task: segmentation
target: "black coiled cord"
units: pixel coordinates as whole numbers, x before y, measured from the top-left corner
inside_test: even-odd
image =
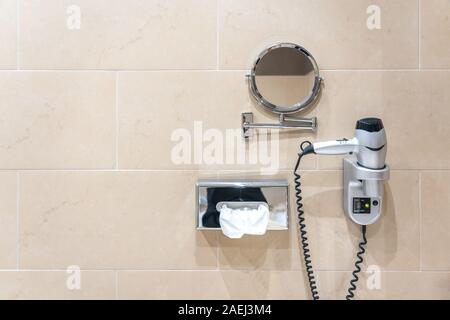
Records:
[[[359,243],[359,250],[357,254],[357,260],[355,263],[355,269],[352,274],[353,276],[352,280],[350,282],[350,286],[348,290],[348,293],[346,297],[346,300],[351,300],[354,296],[354,291],[357,289],[356,284],[359,279],[358,274],[361,270],[360,266],[363,262],[363,255],[365,252],[365,247],[367,243],[366,234],[366,227],[364,224],[362,227],[362,233],[363,241]]]
[[[306,270],[311,291],[312,298],[315,300],[319,300],[319,294],[317,289],[316,282],[313,270],[308,241],[304,215],[301,192],[301,184],[300,180],[301,176],[297,172],[302,158],[305,153],[303,152],[305,148],[303,147],[306,145],[311,146],[311,142],[306,141],[301,144],[301,148],[302,152],[299,154],[297,162],[294,171],[295,181],[295,190],[298,218],[299,222],[299,226],[301,241],[301,245],[303,249],[303,253]]]
[[[298,155],[298,159],[294,171],[295,191],[300,233],[301,240],[301,244],[303,251],[304,261],[313,300],[319,300],[319,295],[316,284],[311,258],[308,241],[304,215],[301,192],[301,181],[300,183],[301,176],[297,173],[302,157],[309,153],[316,153],[310,141],[305,141],[300,145],[301,151]],[[350,282],[350,286],[348,290],[348,294],[346,296],[346,300],[351,300],[354,296],[354,292],[357,288],[356,285],[359,279],[358,275],[361,270],[361,265],[363,262],[363,256],[365,252],[365,246],[367,245],[366,232],[366,226],[362,225],[362,235],[363,239],[359,244],[359,250],[357,253],[357,260],[355,263],[355,269],[352,273],[353,277]]]

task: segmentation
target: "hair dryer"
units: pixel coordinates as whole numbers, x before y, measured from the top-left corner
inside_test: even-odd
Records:
[[[357,275],[360,271],[360,265],[363,261],[363,256],[367,242],[366,235],[366,226],[375,223],[381,215],[384,189],[384,181],[389,179],[390,168],[385,163],[387,147],[386,135],[382,121],[377,118],[366,118],[357,121],[355,136],[351,139],[344,139],[312,143],[306,142],[302,143],[301,152],[294,170],[297,210],[299,219],[301,243],[309,282],[313,299],[319,299],[319,296],[313,271],[310,252],[306,234],[306,228],[301,193],[300,176],[297,172],[301,160],[304,155],[313,153],[321,155],[343,155],[347,154],[356,155],[343,159],[343,203],[344,211],[352,221],[362,226],[363,239],[360,243],[357,255],[357,260],[346,298],[350,299],[354,297],[354,293],[358,279]]]
[[[318,142],[314,143],[304,150],[304,154],[313,152],[314,153],[324,155],[333,155],[356,154],[358,165],[371,169],[381,169],[385,167],[385,162],[387,147],[387,142],[385,130],[381,119],[373,118],[366,118],[357,121],[356,128],[355,137],[351,139],[331,140],[333,141]]]

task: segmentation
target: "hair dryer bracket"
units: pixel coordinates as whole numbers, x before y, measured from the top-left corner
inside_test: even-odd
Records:
[[[358,164],[356,158],[346,158],[343,160],[344,178],[344,190],[343,194],[344,210],[351,220],[360,225],[369,225],[375,223],[381,216],[383,205],[384,181],[389,179],[390,175],[390,169],[388,165],[381,169],[369,169]]]

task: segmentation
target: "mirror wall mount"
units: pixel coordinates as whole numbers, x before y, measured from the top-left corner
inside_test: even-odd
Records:
[[[323,79],[320,75],[318,66],[313,56],[304,48],[296,44],[290,43],[281,43],[272,46],[260,53],[250,71],[246,76],[252,96],[259,104],[268,110],[279,115],[279,123],[254,123],[253,112],[242,113],[242,123],[243,135],[246,139],[252,135],[252,129],[262,128],[279,129],[303,129],[315,131],[317,127],[317,118],[299,118],[287,116],[303,109],[311,105],[318,97]],[[289,85],[296,85],[295,89],[306,92],[306,96],[295,98],[295,103],[284,103],[281,105],[268,100],[258,87],[257,76],[266,81],[260,82],[265,86],[275,85],[278,87],[286,87],[284,92],[278,93],[278,98],[288,96],[297,93],[296,90],[292,90]],[[304,81],[307,80],[309,73],[311,80],[309,86],[305,88],[308,84]]]

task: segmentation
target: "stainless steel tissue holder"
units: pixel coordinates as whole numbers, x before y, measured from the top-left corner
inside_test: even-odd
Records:
[[[287,230],[289,222],[289,183],[285,180],[219,180],[205,179],[197,181],[196,190],[196,226],[197,230],[221,230],[220,226],[214,221],[219,215],[217,208],[225,203],[234,208],[253,208],[260,204],[267,204],[269,208],[270,216],[269,224],[267,230]],[[265,201],[258,199],[254,199],[256,192],[260,198],[262,194]],[[206,222],[206,215],[213,216]]]

